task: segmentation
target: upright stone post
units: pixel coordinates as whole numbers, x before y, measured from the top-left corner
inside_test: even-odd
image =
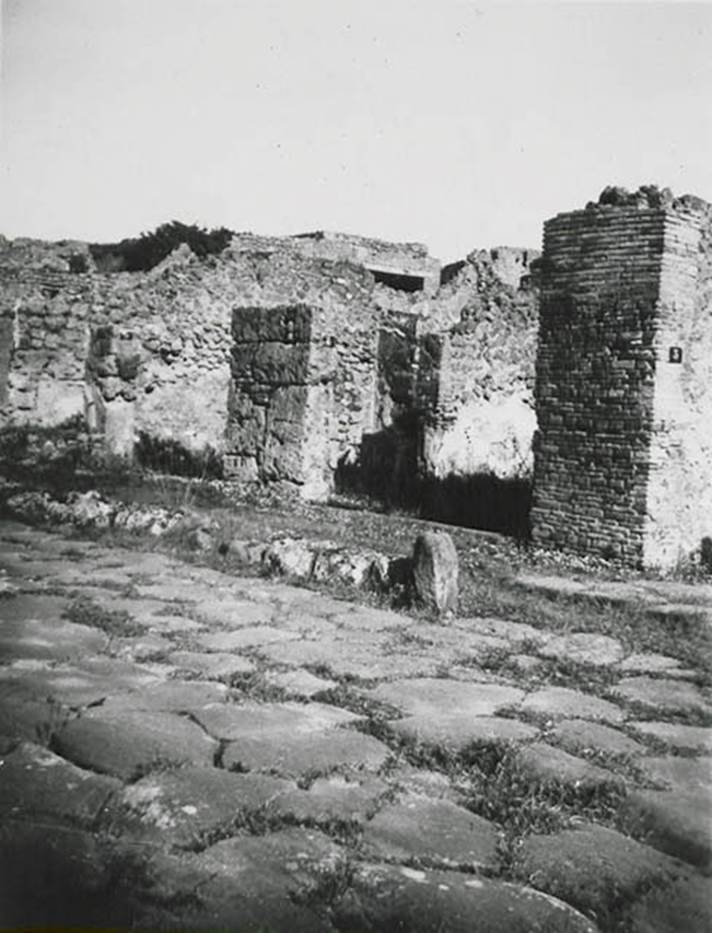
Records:
[[[538,430],[535,453],[532,529],[536,545],[619,558],[636,565],[670,567],[699,547],[702,537],[712,534],[712,206],[694,197],[676,198],[648,187],[631,196],[619,189],[607,189],[598,204],[553,218],[545,224],[536,387]]]

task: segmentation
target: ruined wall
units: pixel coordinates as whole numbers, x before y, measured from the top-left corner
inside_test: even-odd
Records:
[[[532,440],[536,424],[533,399],[534,367],[536,349],[538,290],[530,281],[530,262],[538,255],[532,251],[499,249],[491,251],[475,251],[450,274],[421,325],[420,371],[429,388],[420,390],[421,396],[429,394],[423,431],[422,457],[425,473],[437,477],[489,474],[505,480],[530,476],[532,465]]]
[[[89,319],[94,293],[93,277],[87,273],[91,259],[85,245],[72,242],[49,244],[26,239],[0,242],[0,424],[11,420],[53,425],[84,413],[84,366],[89,340]]]
[[[258,305],[236,307],[233,316],[232,380],[227,435],[226,473],[241,480],[283,481],[295,485],[306,498],[322,498],[333,486],[334,473],[341,461],[356,462],[364,433],[373,429],[376,392],[376,351],[378,320],[369,300],[373,282],[363,271],[349,265],[299,259],[290,261],[289,288],[279,287],[282,277],[273,274],[288,261],[283,256],[270,265],[271,276],[262,271]],[[289,296],[300,304],[283,304]]]
[[[589,206],[586,210],[560,215],[545,224],[536,396],[540,432],[535,452],[533,532],[537,544],[619,557],[634,564],[670,563],[697,543],[711,512],[694,514],[709,498],[712,456],[708,427],[712,399],[709,387],[709,256],[702,212],[689,209],[688,202],[639,194]],[[686,365],[673,362],[680,348]]]

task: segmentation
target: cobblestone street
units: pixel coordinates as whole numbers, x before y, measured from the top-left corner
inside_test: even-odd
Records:
[[[153,553],[105,547],[5,522],[0,532],[0,919],[5,927],[43,924],[250,931],[555,931],[707,932],[711,927],[712,696],[676,658],[651,654],[627,655],[617,638],[588,632],[557,633],[500,618],[461,618],[439,625],[260,578],[236,577]],[[536,670],[552,659],[586,667],[585,688],[537,683]],[[678,607],[694,589],[678,586],[674,596]],[[700,611],[711,611],[708,591],[699,589]]]

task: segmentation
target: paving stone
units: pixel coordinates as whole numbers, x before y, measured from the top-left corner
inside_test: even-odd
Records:
[[[268,770],[285,775],[300,775],[346,768],[361,771],[377,771],[382,767],[391,752],[388,746],[371,736],[353,730],[336,728],[323,731],[290,731],[248,734],[238,740],[229,742],[224,750],[223,759],[224,767],[240,770]]]
[[[373,698],[388,703],[399,709],[406,715],[439,715],[455,711],[464,716],[492,716],[500,709],[520,703],[525,691],[510,686],[495,684],[466,683],[434,678],[414,678],[406,680],[398,680],[382,684],[366,693]]]
[[[182,918],[180,929],[192,929],[250,931],[272,931],[283,933],[333,933],[333,925],[309,907],[309,892],[317,889],[329,873],[337,874],[339,866],[344,864],[345,857],[342,849],[317,830],[292,828],[261,836],[245,836],[226,840],[211,847],[192,860],[205,873],[206,879],[197,892],[202,904],[199,908],[187,909]]]
[[[50,697],[69,708],[80,708],[102,702],[110,694],[158,682],[158,677],[144,669],[138,669],[123,662],[110,659],[82,659],[73,664],[59,664],[49,667],[29,669],[23,672],[0,669],[0,680],[21,678],[28,689],[41,696]]]
[[[696,758],[688,757],[652,756],[640,758],[636,763],[645,778],[653,783],[669,787],[673,789],[691,790],[710,789],[711,795],[710,803],[712,806],[712,759],[708,757]]]
[[[654,712],[669,712],[682,713],[698,710],[712,712],[712,707],[707,698],[698,687],[676,680],[642,676],[623,679],[610,690],[611,694],[629,703],[634,703]]]
[[[164,658],[175,650],[174,642],[159,634],[149,633],[144,635],[113,640],[111,646],[113,655],[122,659],[139,662],[159,658]]]
[[[628,725],[642,735],[651,737],[667,743],[674,749],[682,751],[690,751],[697,750],[712,751],[712,728],[691,726],[677,723],[641,721],[629,721]]]
[[[102,704],[102,710],[109,712],[117,712],[123,710],[148,710],[160,712],[190,713],[207,705],[226,701],[234,695],[224,684],[213,681],[197,681],[171,680],[150,685],[151,687],[108,696]]]
[[[9,820],[1,820],[0,829],[0,916],[3,927],[19,930],[40,929],[95,929],[104,928],[129,929],[132,925],[131,913],[121,901],[126,889],[117,890],[116,876],[109,871],[101,844],[93,832],[52,824],[45,820],[40,823]]]
[[[478,744],[489,745],[532,740],[538,734],[538,730],[531,725],[507,718],[490,716],[473,716],[468,712],[454,712],[422,713],[389,722],[389,726],[394,733],[410,741],[430,745],[444,746],[456,752],[462,752],[469,746]]]
[[[195,640],[198,645],[206,650],[224,652],[239,651],[247,648],[269,644],[276,642],[293,641],[299,638],[299,633],[269,626],[263,625],[261,626],[248,626],[225,632],[218,632],[196,636]]]
[[[645,754],[646,750],[645,746],[628,737],[625,733],[605,725],[583,719],[569,719],[559,721],[552,731],[551,736],[565,749],[573,753],[586,750],[600,751],[615,755],[638,755]]]
[[[592,825],[585,825],[576,829],[566,830],[550,835],[530,835],[524,839],[515,856],[514,871],[516,876],[583,911],[590,912],[602,920],[612,913],[615,918],[617,904],[633,901],[642,891],[686,875],[687,869],[676,860],[610,829]]]
[[[465,872],[424,870],[394,865],[359,864],[349,890],[332,907],[333,922],[340,933],[380,933],[397,930],[412,933],[434,933],[439,930],[452,933],[518,933],[545,931],[549,933],[598,933],[594,924],[567,904],[527,887],[478,877]]]
[[[201,599],[196,595],[196,591],[192,586],[193,598],[198,600],[196,607],[196,616],[211,626],[232,629],[271,623],[275,610],[271,600],[260,602],[235,598],[229,595],[219,598],[211,596]]]
[[[571,755],[563,750],[541,742],[519,748],[517,755],[517,764],[521,770],[531,775],[533,779],[542,784],[559,784],[575,790],[584,790],[621,785],[622,780],[619,776],[584,759]]]
[[[632,930],[643,933],[708,933],[712,928],[712,880],[698,876],[692,876],[654,889],[642,897],[632,910],[629,920]]]
[[[204,846],[210,835],[221,828],[229,828],[242,812],[259,810],[278,797],[294,789],[290,782],[264,775],[250,774],[237,774],[218,768],[189,766],[149,775],[126,787],[116,798],[112,807],[111,822],[113,830],[179,847]]]
[[[196,713],[195,717],[208,732],[216,738],[228,740],[242,740],[253,737],[267,739],[272,735],[281,737],[286,734],[301,735],[312,732],[322,732],[341,725],[359,722],[363,717],[337,707],[315,702],[305,704],[293,702],[277,703],[263,703],[248,702],[240,704],[214,704],[206,706]]]
[[[183,671],[194,676],[201,676],[208,679],[222,681],[228,681],[235,675],[252,673],[256,667],[253,661],[239,655],[222,652],[213,653],[189,651],[176,651],[167,656],[166,661],[179,671]]]
[[[260,647],[259,654],[272,663],[299,666],[324,666],[333,676],[369,679],[379,679],[383,677],[428,675],[436,673],[441,663],[432,651],[422,652],[394,652],[385,656],[374,651],[373,640],[361,634],[357,643],[337,638],[323,638],[319,640],[302,640],[265,645]]]
[[[324,691],[332,689],[338,686],[338,682],[316,676],[303,668],[297,668],[296,670],[286,671],[267,671],[264,676],[267,683],[284,690],[287,694],[309,698]]]
[[[446,798],[457,802],[460,798],[446,775],[441,772],[417,767],[401,761],[396,766],[388,770],[388,779],[392,786],[403,792],[433,798]]]
[[[48,744],[52,734],[71,716],[70,711],[60,704],[36,694],[19,683],[0,680],[0,735],[4,736],[10,747],[18,740],[26,740],[42,745]]]
[[[60,620],[69,603],[69,598],[62,596],[31,593],[21,593],[10,599],[0,599],[0,619],[4,630],[11,623],[34,620],[39,621]]]
[[[629,793],[621,805],[620,817],[622,828],[661,851],[691,863],[707,873],[712,873],[712,827],[709,817],[712,807],[709,790],[687,791],[667,791],[640,790]]]
[[[108,638],[102,631],[56,618],[9,620],[2,619],[3,602],[0,602],[0,661],[18,657],[43,658],[58,660],[76,659],[87,653],[92,654],[106,650],[109,642]]]
[[[677,659],[664,655],[653,653],[638,653],[627,656],[618,666],[621,671],[629,673],[660,673],[669,671],[680,667],[680,663]]]
[[[550,636],[538,649],[540,656],[547,658],[597,666],[608,666],[621,660],[624,655],[624,651],[620,642],[612,637],[595,633],[576,632],[558,636]]]
[[[81,769],[45,748],[29,743],[23,743],[0,761],[0,811],[6,819],[23,817],[40,820],[50,818],[64,820],[90,828],[104,808],[110,795],[122,787],[118,780]]]
[[[56,750],[62,755],[79,765],[99,772],[113,774],[128,781],[141,772],[158,766],[186,764],[212,765],[218,746],[193,722],[172,713],[134,711],[104,712],[100,708],[66,724],[56,735],[54,741]]]
[[[495,636],[505,640],[513,646],[525,642],[542,643],[547,639],[547,634],[541,630],[527,624],[509,621],[491,617],[465,617],[457,619],[453,626],[454,629],[470,631],[485,635]]]
[[[445,799],[431,800],[426,797],[409,795],[396,803],[384,806],[364,827],[363,842],[367,853],[373,858],[388,860],[421,860],[432,867],[493,868],[497,865],[498,831],[492,823]]]
[[[539,714],[555,719],[574,718],[615,723],[621,723],[625,717],[623,711],[615,704],[592,695],[564,687],[546,687],[529,694],[519,707],[520,711]]]
[[[284,818],[316,825],[328,823],[350,821],[362,823],[375,811],[378,801],[389,789],[389,784],[372,774],[333,774],[316,779],[308,789],[293,787],[277,795],[269,804],[269,813]]]

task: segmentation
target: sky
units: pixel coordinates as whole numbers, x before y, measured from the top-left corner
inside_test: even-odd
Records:
[[[478,247],[501,245],[539,247],[543,220],[594,200],[606,184],[657,184],[712,200],[712,3],[495,3],[461,0],[2,0],[0,79],[0,234],[109,241],[141,233],[171,219],[275,235],[322,229],[427,243],[433,255],[449,262]]]

